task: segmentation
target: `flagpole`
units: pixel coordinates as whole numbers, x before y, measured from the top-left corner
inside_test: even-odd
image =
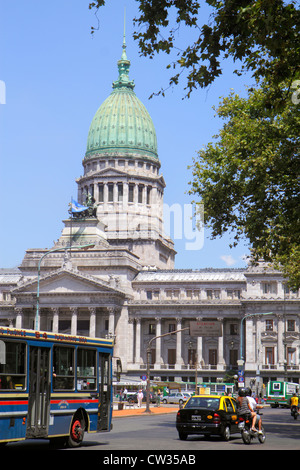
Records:
[[[73,216],[72,207],[73,196],[71,196],[71,207],[70,220],[71,218],[70,225],[70,249],[72,245],[72,220]],[[70,259],[71,257],[71,248],[70,250]]]

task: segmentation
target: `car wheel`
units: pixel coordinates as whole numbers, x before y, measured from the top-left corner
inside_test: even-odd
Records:
[[[183,400],[181,398],[179,401],[180,406],[181,405],[183,404]]]
[[[179,432],[179,439],[182,440],[186,440],[188,436],[188,434],[183,432]]]
[[[163,399],[163,403],[166,404],[167,404],[167,400],[165,399]]]
[[[225,441],[229,441],[231,436],[230,429],[230,427],[229,426],[225,426],[224,430],[223,431],[222,436]]]

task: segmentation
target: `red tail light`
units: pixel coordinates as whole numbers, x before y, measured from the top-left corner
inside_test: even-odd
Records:
[[[221,420],[221,418],[219,414],[215,413],[214,412],[213,419],[213,423],[216,424],[220,424]]]
[[[177,413],[177,419],[176,417],[177,422],[180,422],[181,421],[180,416],[180,412]]]

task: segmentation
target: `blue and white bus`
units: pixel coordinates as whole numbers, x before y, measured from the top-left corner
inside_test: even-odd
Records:
[[[26,439],[45,438],[74,447],[81,446],[85,432],[109,432],[111,428],[112,410],[112,370],[113,340],[66,335],[58,333],[0,327],[0,443],[4,443]]]

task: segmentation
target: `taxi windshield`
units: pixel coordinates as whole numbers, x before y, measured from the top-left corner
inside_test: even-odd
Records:
[[[188,401],[185,406],[185,408],[204,408],[209,409],[216,410],[220,407],[219,406],[220,399],[216,397],[191,397]]]

